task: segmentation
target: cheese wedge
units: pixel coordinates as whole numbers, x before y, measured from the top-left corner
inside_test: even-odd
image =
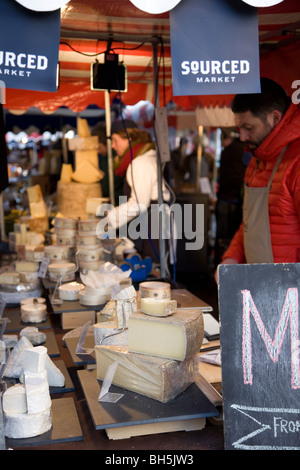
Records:
[[[129,317],[128,322],[129,335],[128,340],[128,350],[132,352],[183,361],[190,358],[200,350],[202,344],[204,333],[204,328],[203,315],[201,309],[191,309],[189,310],[179,309],[173,315],[166,317],[152,317],[139,313],[134,313]]]
[[[162,299],[148,298],[140,298],[140,308],[143,313],[154,316],[160,316],[165,317],[171,315],[176,312],[177,306],[177,301],[175,300]]]
[[[72,176],[72,179],[77,182],[81,183],[90,184],[98,182],[104,177],[104,173],[99,169],[94,166],[90,161],[86,160],[83,160],[78,166]]]
[[[60,177],[60,181],[65,182],[71,182],[72,178],[73,170],[73,168],[71,164],[62,164],[61,172]]]
[[[75,169],[77,170],[81,164],[82,163],[86,161],[89,161],[93,166],[97,168],[99,167],[99,163],[98,154],[97,150],[90,150],[86,149],[88,150],[77,150],[75,153]]]
[[[159,401],[165,403],[173,399],[191,385],[194,380],[194,363],[193,359],[182,362],[150,356],[145,356],[129,352],[126,346],[99,346],[95,346],[97,373],[97,378],[103,380],[109,366],[118,361],[118,365],[113,380],[113,384]]]

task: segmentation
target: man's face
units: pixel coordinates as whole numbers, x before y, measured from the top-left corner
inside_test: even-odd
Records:
[[[255,150],[260,145],[275,126],[276,122],[272,113],[268,114],[265,120],[263,120],[253,114],[249,111],[241,113],[235,113],[235,119],[236,125],[239,130],[240,134],[240,140],[248,145],[251,149]]]

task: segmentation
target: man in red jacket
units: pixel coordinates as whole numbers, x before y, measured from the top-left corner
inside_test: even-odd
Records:
[[[261,82],[261,94],[237,95],[234,99],[232,107],[240,133],[240,140],[246,143],[253,152],[253,156],[246,170],[244,182],[244,193],[243,220],[222,260],[223,264],[256,263],[287,263],[300,262],[300,106],[292,103],[290,99],[282,88],[272,80],[263,78]]]

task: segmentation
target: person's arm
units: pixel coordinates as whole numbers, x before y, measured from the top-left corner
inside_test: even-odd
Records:
[[[108,221],[110,226],[117,228],[128,223],[131,220],[138,216],[140,212],[145,212],[150,205],[152,197],[152,188],[155,183],[156,174],[153,173],[157,171],[155,167],[151,162],[141,157],[136,157],[128,167],[126,173],[126,179],[131,189],[131,193],[130,196],[126,202],[121,204],[108,214]]]
[[[240,264],[245,262],[244,246],[243,241],[243,222],[237,231],[234,236],[226,252],[223,254],[221,264]],[[215,271],[215,280],[218,284],[218,267]]]

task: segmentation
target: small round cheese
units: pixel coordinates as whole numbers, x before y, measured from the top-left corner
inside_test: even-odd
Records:
[[[76,282],[72,282],[61,285],[58,289],[59,297],[59,298],[63,300],[78,300],[79,298],[79,293],[83,288],[84,290],[84,285],[80,283]]]

